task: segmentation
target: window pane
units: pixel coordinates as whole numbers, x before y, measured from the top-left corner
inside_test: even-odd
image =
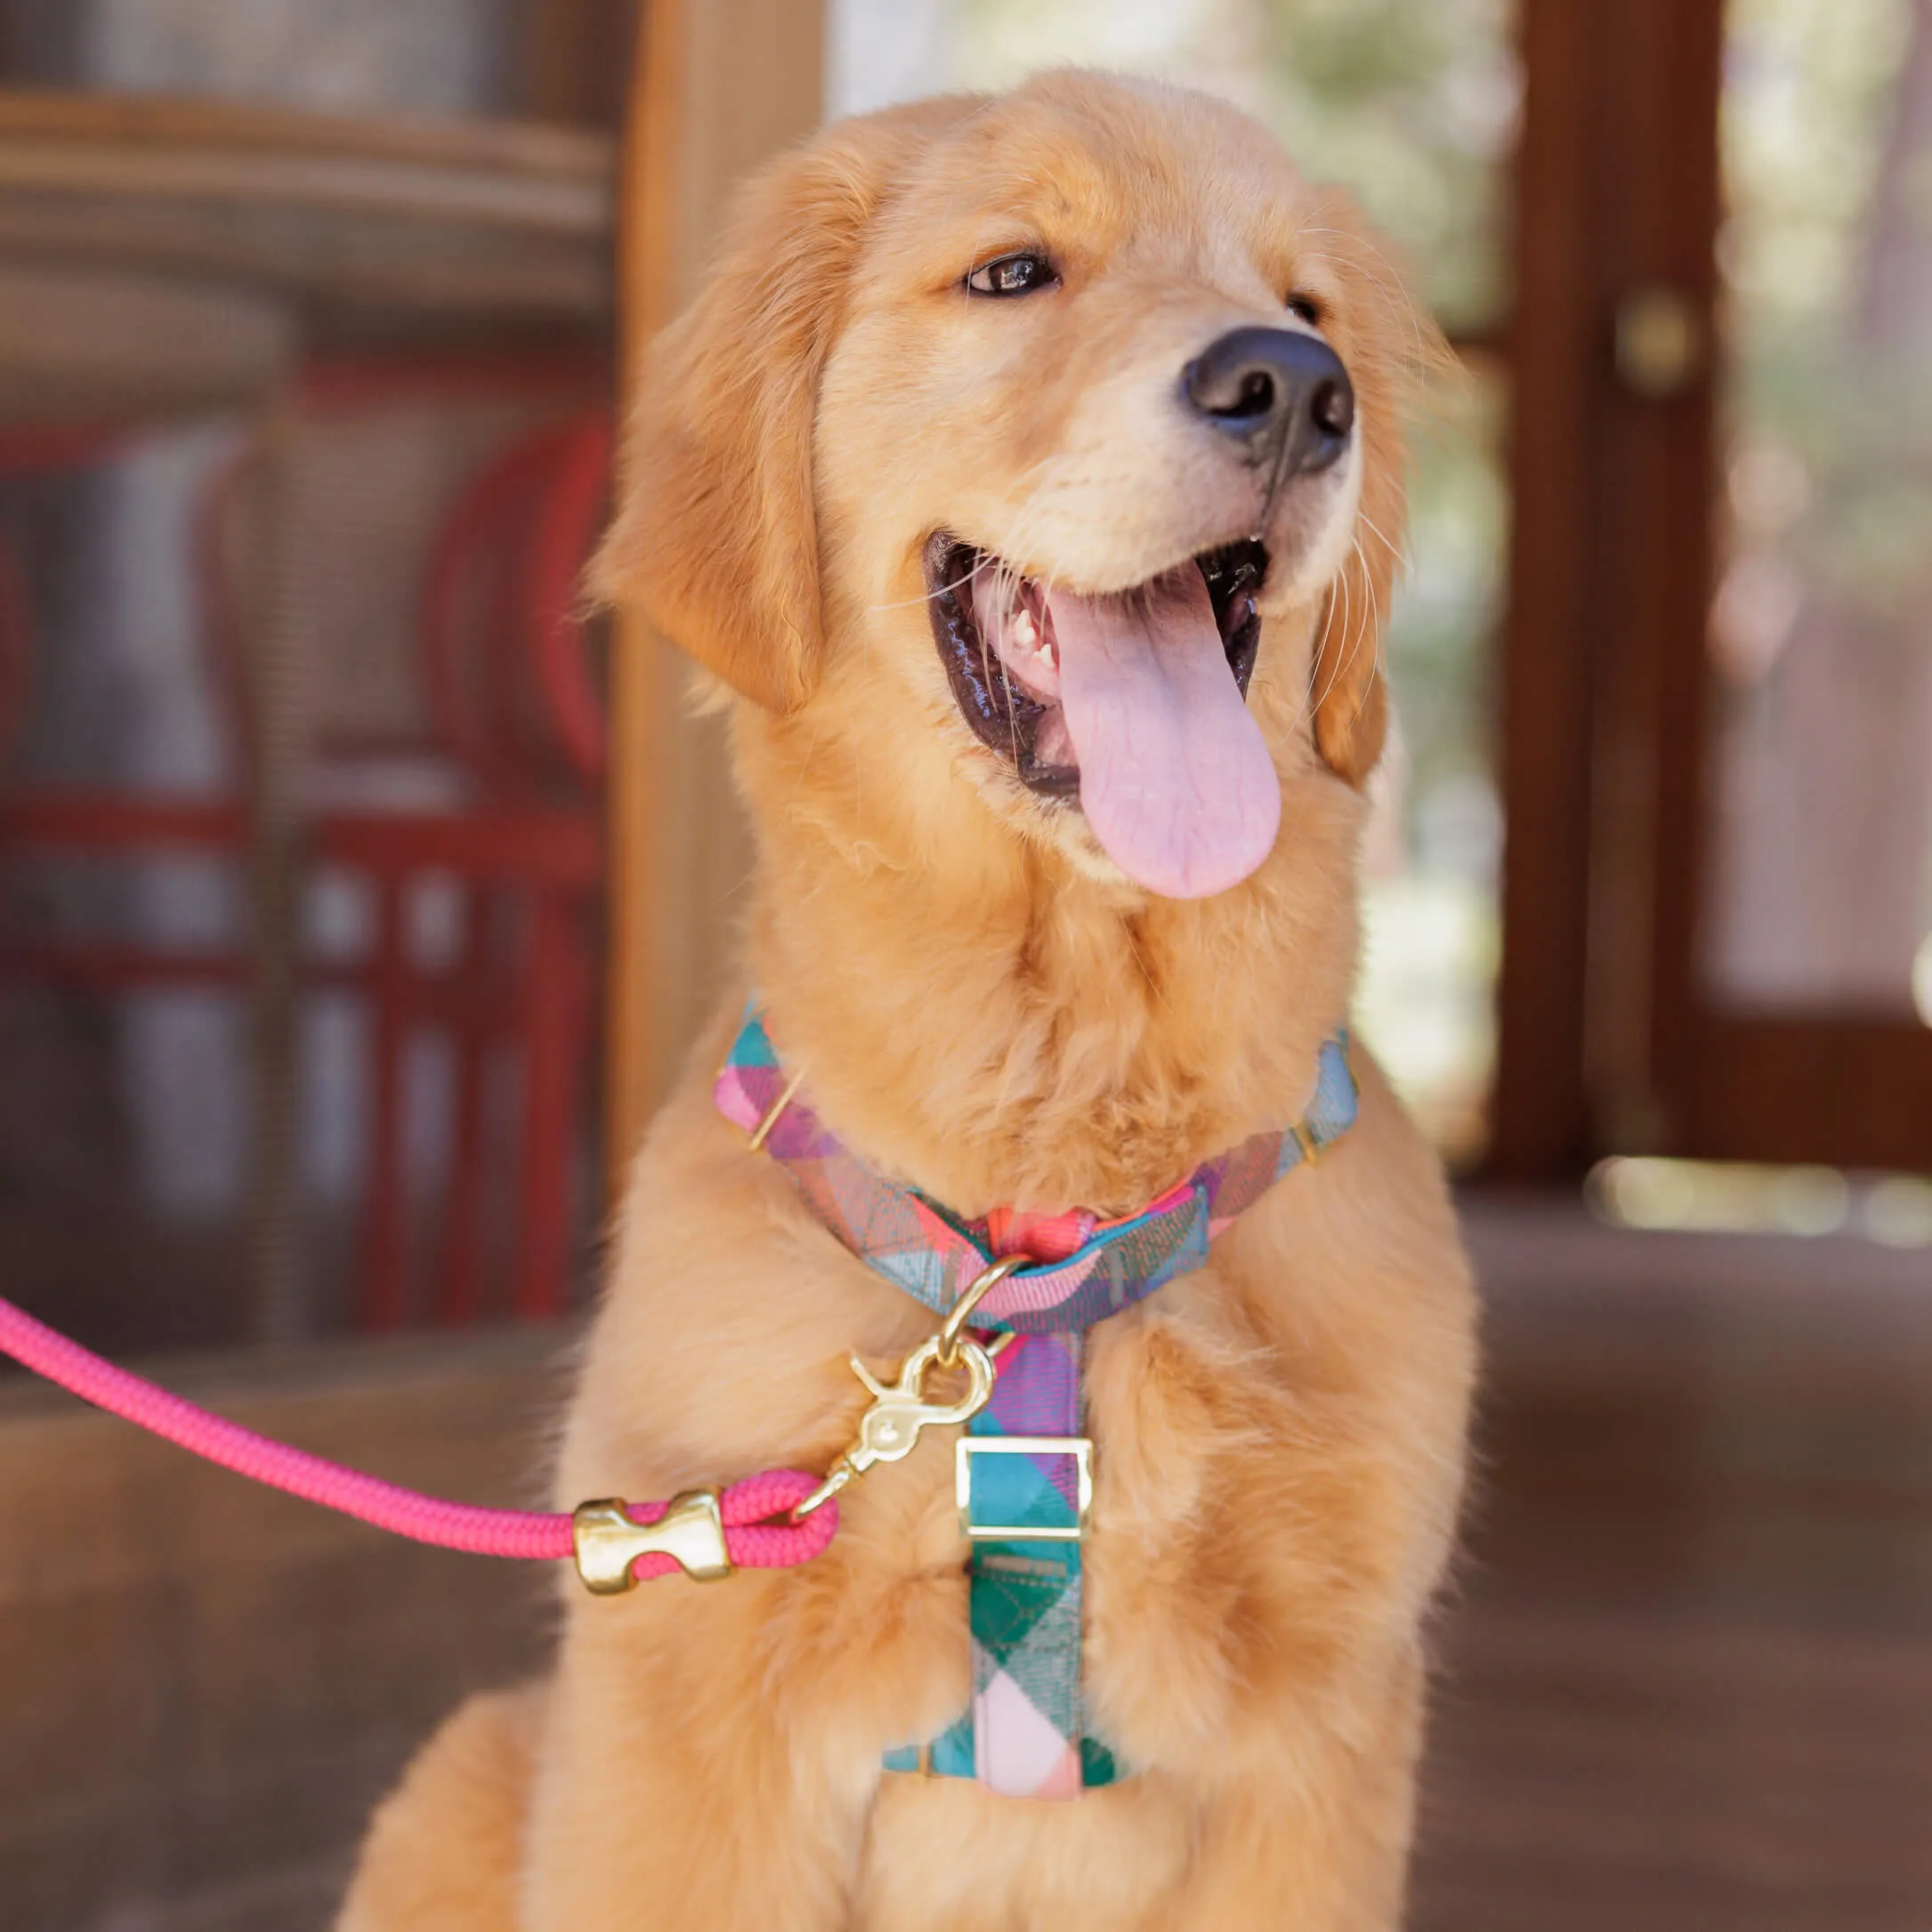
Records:
[[[1722,131],[1729,210],[1721,246],[1731,348],[1730,423],[1723,507],[1724,555],[1710,637],[1716,686],[1713,895],[1706,921],[1708,972],[1730,1006],[1911,1015],[1932,1018],[1932,0],[1733,0],[1729,13]]]

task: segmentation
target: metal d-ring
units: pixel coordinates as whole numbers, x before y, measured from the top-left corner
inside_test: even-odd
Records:
[[[1033,1257],[1022,1254],[1002,1257],[990,1265],[971,1283],[948,1314],[938,1336],[939,1349],[936,1360],[941,1368],[950,1369],[957,1363],[959,1338],[971,1315],[992,1288],[1015,1272],[1031,1264]]]

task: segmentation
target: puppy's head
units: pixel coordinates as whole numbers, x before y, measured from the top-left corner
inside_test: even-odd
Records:
[[[1011,834],[1087,871],[1177,899],[1224,892],[1261,868],[1281,837],[1283,782],[1327,771],[1358,786],[1378,756],[1385,722],[1379,648],[1403,526],[1400,423],[1412,383],[1441,349],[1342,197],[1311,190],[1257,125],[1206,96],[1092,75],[1059,72],[998,100],[947,99],[837,125],[750,186],[700,299],[657,343],[629,435],[620,514],[599,563],[600,578],[773,722],[892,771],[926,808],[967,786]]]

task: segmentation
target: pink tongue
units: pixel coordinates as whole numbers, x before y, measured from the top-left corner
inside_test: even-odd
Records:
[[[1201,898],[1229,888],[1253,873],[1272,849],[1281,810],[1279,784],[1268,749],[1230,670],[1204,579],[1191,563],[1145,586],[1131,599],[1084,597],[1055,590],[1047,598],[1058,650],[1061,701],[1079,766],[1081,806],[1099,842],[1123,871],[1153,892],[1173,898]]]

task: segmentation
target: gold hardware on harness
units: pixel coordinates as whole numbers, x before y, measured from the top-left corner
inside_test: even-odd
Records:
[[[959,1438],[956,1451],[956,1498],[962,1532],[970,1540],[1015,1542],[1041,1541],[1079,1541],[1084,1540],[1093,1499],[1092,1443],[1088,1438],[1006,1435]],[[972,1464],[974,1457],[990,1454],[1065,1455],[1074,1459],[1076,1468],[1076,1521],[1070,1526],[975,1524],[972,1516]]]
[[[805,1075],[801,1069],[795,1072],[769,1110],[753,1131],[748,1144],[750,1151],[756,1152],[760,1149],[801,1087]]]
[[[686,1491],[675,1497],[656,1522],[647,1524],[634,1521],[622,1500],[610,1499],[585,1502],[573,1514],[575,1559],[580,1578],[594,1595],[618,1595],[630,1590],[637,1581],[633,1566],[638,1558],[650,1554],[669,1555],[693,1580],[709,1581],[730,1576],[733,1569],[727,1550],[716,1491]]]
[[[966,1372],[966,1388],[955,1399],[934,1401],[926,1395],[925,1384],[929,1370],[942,1366],[942,1338],[935,1334],[907,1357],[893,1385],[881,1383],[855,1354],[848,1358],[853,1370],[875,1398],[861,1419],[858,1439],[834,1462],[822,1484],[791,1511],[792,1521],[800,1521],[877,1463],[899,1461],[910,1453],[922,1429],[966,1423],[983,1407],[993,1391],[993,1353],[970,1337],[962,1336],[954,1342],[956,1359]]]
[[[969,1285],[946,1317],[940,1332],[939,1365],[950,1369],[955,1365],[959,1338],[970,1316],[991,1289],[1011,1273],[1031,1264],[1031,1257],[1023,1254],[1007,1257],[990,1265]]]

